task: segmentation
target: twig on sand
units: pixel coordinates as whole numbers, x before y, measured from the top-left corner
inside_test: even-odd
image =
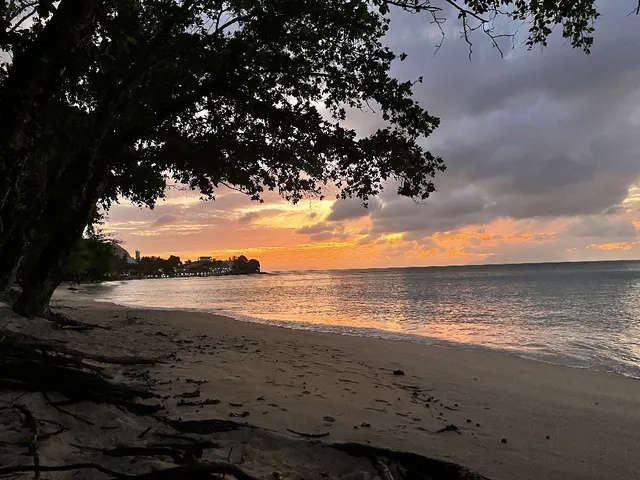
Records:
[[[296,431],[292,429],[287,428],[287,432],[288,431],[297,435],[309,438],[319,438],[326,437],[330,435],[330,432],[316,433],[307,433]]]
[[[27,424],[32,433],[32,437],[29,443],[28,447],[34,462],[34,479],[39,479],[40,475],[40,461],[37,447],[39,439],[39,428],[38,423],[33,414],[26,406],[17,404],[13,406],[20,411],[25,416]]]

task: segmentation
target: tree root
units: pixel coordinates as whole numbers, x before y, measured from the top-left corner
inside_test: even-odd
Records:
[[[61,413],[68,415],[88,425],[93,426],[96,424],[85,418],[61,408],[59,405],[60,402],[55,402],[51,401],[47,394],[43,390],[42,394],[47,402],[47,404],[51,406],[55,409]]]
[[[96,470],[106,474],[115,479],[142,480],[179,480],[193,478],[200,478],[204,475],[221,474],[234,476],[238,480],[258,480],[257,477],[253,477],[237,466],[224,462],[198,462],[192,464],[173,467],[168,468],[138,475],[133,475],[123,474],[94,463],[82,463],[56,466],[40,465],[37,471],[35,466],[29,465],[23,465],[0,467],[0,475],[4,475],[39,471],[42,472],[54,472],[91,469]]]
[[[146,474],[124,477],[133,480],[176,480],[192,478],[202,478],[203,475],[214,474],[232,475],[238,480],[259,480],[255,477],[250,475],[235,465],[224,462],[200,462],[189,464],[156,471]]]
[[[0,344],[0,387],[26,391],[59,392],[72,401],[89,401],[116,405],[134,413],[145,414],[153,414],[163,408],[161,404],[151,405],[136,403],[137,398],[150,399],[158,396],[149,391],[123,384],[118,384],[107,381],[102,370],[96,367],[90,367],[74,356],[77,352],[70,355],[67,350],[37,340],[31,341],[23,335],[15,335],[9,332]]]
[[[70,318],[65,315],[58,312],[54,312],[49,308],[42,317],[50,321],[59,328],[68,328],[76,330],[104,329],[109,330],[109,327],[94,324],[90,324],[78,321]]]
[[[33,459],[34,467],[34,479],[36,480],[40,478],[40,461],[37,447],[38,445],[40,429],[39,428],[38,423],[31,411],[26,406],[17,404],[13,407],[17,409],[25,416],[28,427],[32,433],[32,437],[28,445],[29,451]]]
[[[308,438],[321,438],[326,437],[330,435],[330,432],[318,433],[306,433],[297,431],[287,428],[287,432],[288,431],[297,435]]]
[[[187,420],[183,421],[170,419],[166,417],[156,416],[154,418],[180,432],[185,433],[192,433],[204,435],[223,432],[227,432],[247,428],[254,429],[255,427],[249,424],[245,424],[226,420],[216,419],[194,420]]]
[[[384,458],[406,471],[406,477],[415,480],[431,480],[435,478],[443,480],[488,480],[487,478],[464,467],[453,463],[426,457],[415,453],[399,451],[354,443],[344,443],[340,444],[327,444],[328,447],[342,451],[356,457],[368,458],[377,469]],[[381,464],[388,470],[386,465]]]
[[[38,470],[41,472],[54,472],[80,470],[93,469],[109,475],[113,478],[132,478],[127,475],[121,474],[100,465],[92,463],[79,463],[77,464],[55,466],[50,466],[40,465]],[[10,466],[0,467],[0,475],[7,475],[11,474],[32,472],[36,471],[36,467],[31,465],[18,465],[14,466]]]

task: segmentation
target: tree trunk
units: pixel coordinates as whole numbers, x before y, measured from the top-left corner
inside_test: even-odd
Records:
[[[30,147],[36,132],[37,120],[44,107],[54,94],[76,54],[91,37],[95,29],[99,12],[103,7],[101,0],[62,0],[52,18],[30,46],[22,52],[16,52],[9,72],[0,92],[0,252],[0,291],[10,288],[15,278],[28,238],[28,231],[39,209],[36,203],[42,199],[32,191],[29,178],[33,178],[39,169],[37,163],[44,160],[30,155]]]
[[[0,293],[4,292],[10,289],[15,281],[23,256],[23,253],[26,241],[25,237],[18,232],[14,232],[10,237],[6,238],[1,250],[0,261]]]
[[[62,279],[62,269],[75,243],[82,235],[92,215],[94,207],[104,191],[107,176],[111,163],[111,157],[104,157],[88,159],[86,155],[79,154],[68,164],[66,177],[51,195],[32,235],[43,240],[37,243],[42,246],[29,253],[38,257],[29,259],[33,266],[23,279],[23,290],[13,307],[17,313],[30,318],[42,315],[47,310],[50,298]]]

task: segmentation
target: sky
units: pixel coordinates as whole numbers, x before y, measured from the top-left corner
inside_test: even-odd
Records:
[[[446,39],[438,52],[433,55],[440,36],[425,16],[395,15],[386,41],[395,52],[407,52],[408,59],[394,67],[393,74],[403,79],[425,78],[415,89],[415,96],[423,107],[441,119],[441,126],[423,143],[429,150],[445,159],[448,169],[436,178],[437,192],[423,204],[397,195],[393,183],[365,209],[359,200],[335,200],[330,191],[326,200],[310,199],[293,206],[274,194],[266,194],[264,203],[252,202],[241,193],[220,189],[214,201],[201,201],[196,193],[174,189],[153,210],[141,209],[124,201],[111,209],[104,229],[123,241],[127,251],[141,250],[142,255],[179,255],[183,261],[207,254],[219,258],[242,254],[259,259],[264,271],[289,270],[631,259],[640,259],[640,17],[627,16],[633,4],[625,0],[604,4],[596,26],[596,40],[590,56],[572,48],[560,38],[554,36],[546,49],[529,51],[522,45],[504,44],[504,59],[481,34],[475,34],[471,61],[466,43],[459,38],[459,26],[452,20],[445,24]],[[377,119],[358,114],[347,119],[359,132],[366,133],[375,128]]]

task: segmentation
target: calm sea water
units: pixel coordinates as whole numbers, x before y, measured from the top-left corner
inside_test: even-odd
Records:
[[[243,320],[274,324],[294,328],[397,339],[435,344],[461,344],[465,346],[496,349],[543,361],[614,372],[640,378],[640,262],[595,262],[588,263],[491,266],[290,272],[247,277],[218,277],[139,280],[107,283],[89,288],[88,293],[96,299],[133,306],[187,309],[224,314]]]

